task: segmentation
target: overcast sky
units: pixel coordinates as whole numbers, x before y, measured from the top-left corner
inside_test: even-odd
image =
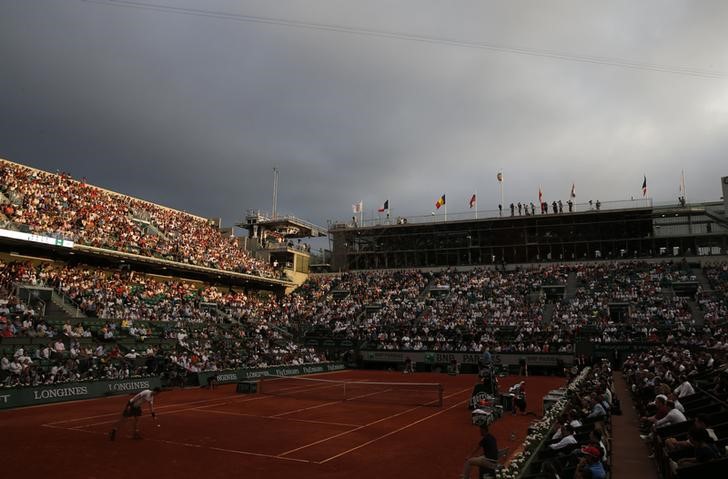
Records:
[[[395,0],[138,0],[1,0],[0,11],[0,157],[50,171],[63,170],[90,183],[204,216],[222,217],[225,225],[242,218],[247,208],[271,210],[272,167],[280,169],[278,209],[324,226],[328,220],[351,219],[351,204],[363,199],[367,215],[389,198],[394,215],[428,215],[443,192],[450,212],[465,211],[470,196],[477,188],[481,210],[495,208],[499,201],[497,171],[505,172],[505,202],[536,201],[540,184],[546,200],[566,199],[574,181],[578,200],[620,200],[639,195],[644,173],[647,177],[650,194],[656,202],[675,200],[684,168],[689,201],[716,200],[721,196],[719,178],[728,174],[728,8],[727,1],[540,1],[522,2]]]

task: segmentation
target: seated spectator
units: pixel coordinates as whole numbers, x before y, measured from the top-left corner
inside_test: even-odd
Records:
[[[656,411],[654,415],[647,417],[643,417],[640,419],[644,422],[649,423],[649,425],[653,425],[659,420],[665,417],[669,411],[667,404],[667,396],[660,394],[655,397],[654,406],[655,404]]]
[[[549,445],[549,448],[555,451],[566,450],[564,449],[570,448],[576,445],[577,441],[574,435],[574,429],[570,424],[566,424],[561,427],[562,433],[561,439],[557,442]]]
[[[606,472],[603,466],[599,449],[592,446],[588,446],[581,449],[580,454],[584,457],[577,466],[574,477],[576,479],[606,479]]]
[[[689,396],[695,393],[695,391],[693,387],[689,381],[686,375],[682,375],[680,378],[681,382],[679,386],[674,389],[674,393],[676,394],[678,398],[682,398],[686,396]]]
[[[688,440],[692,449],[692,455],[689,457],[683,457],[677,461],[678,466],[684,466],[692,464],[702,463],[710,461],[719,457],[720,453],[714,444],[710,440],[708,433],[705,429],[693,428],[688,433]]]
[[[667,404],[668,412],[663,418],[659,419],[655,422],[655,428],[659,428],[675,424],[678,424],[687,421],[685,415],[677,409],[675,407],[674,401],[668,400],[666,404]]]
[[[591,419],[596,418],[603,418],[607,416],[607,412],[604,407],[603,403],[595,396],[589,398],[591,409],[587,417],[587,418]]]

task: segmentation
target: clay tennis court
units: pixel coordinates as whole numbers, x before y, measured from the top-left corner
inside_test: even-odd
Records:
[[[157,396],[156,405],[160,427],[156,427],[146,410],[140,422],[143,440],[131,440],[131,421],[113,443],[107,434],[123,408],[127,396],[123,396],[5,411],[0,416],[5,458],[3,470],[7,477],[55,477],[112,479],[133,477],[190,478],[208,477],[303,478],[452,478],[458,476],[464,459],[479,439],[479,430],[473,426],[467,404],[476,376],[420,373],[409,375],[391,372],[358,370],[332,373],[310,377],[361,382],[368,381],[441,383],[443,403],[439,407],[356,401],[326,400],[323,395],[313,399],[236,393],[234,385],[221,386],[213,391],[198,389],[166,391]],[[491,427],[500,448],[511,447],[511,455],[521,443],[534,416],[512,416],[508,414]],[[541,399],[549,390],[563,385],[565,379],[554,377],[525,378],[530,410],[541,416]],[[523,378],[512,376],[500,379],[502,390]]]

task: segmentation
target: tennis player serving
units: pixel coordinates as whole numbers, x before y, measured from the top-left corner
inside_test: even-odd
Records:
[[[161,392],[161,388],[157,387],[152,390],[146,389],[140,392],[128,401],[122,413],[122,416],[108,435],[113,442],[115,440],[117,431],[129,417],[133,417],[134,427],[134,439],[142,439],[138,427],[138,420],[142,413],[142,407],[145,402],[149,404],[151,415],[156,421],[156,414],[154,410],[154,397]]]

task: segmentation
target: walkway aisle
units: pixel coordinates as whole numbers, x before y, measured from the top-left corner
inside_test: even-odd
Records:
[[[649,450],[640,438],[639,423],[639,418],[626,383],[621,373],[615,372],[613,376],[615,392],[621,402],[622,416],[612,416],[612,463],[611,478],[616,479],[630,478],[649,479],[655,479],[659,477],[655,464],[649,457]]]

